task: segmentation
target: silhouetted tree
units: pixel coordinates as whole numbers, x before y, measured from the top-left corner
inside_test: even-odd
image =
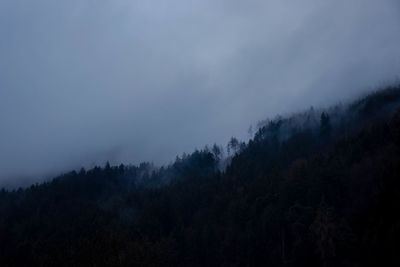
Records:
[[[321,135],[325,138],[329,138],[331,134],[331,130],[332,128],[329,115],[327,113],[323,112],[322,112],[320,120],[320,131]]]

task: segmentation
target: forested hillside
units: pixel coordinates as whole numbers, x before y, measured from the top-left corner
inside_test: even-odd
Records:
[[[106,166],[69,172],[47,182],[16,190],[1,190],[0,195],[0,266],[308,266],[399,266],[400,210],[400,86],[393,86],[368,95],[354,102],[323,109],[310,109],[294,115],[263,121],[251,140],[244,142],[232,138],[228,145],[229,154],[223,152],[223,148],[217,145],[177,157],[174,163],[160,168],[146,162],[136,166]]]

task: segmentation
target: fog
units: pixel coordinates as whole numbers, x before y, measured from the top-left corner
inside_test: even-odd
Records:
[[[0,185],[31,183],[65,171],[101,164],[108,160],[113,164],[149,161],[159,164],[166,164],[183,152],[190,152],[207,144],[226,144],[230,137],[247,138],[248,126],[268,117],[297,111],[310,106],[324,106],[354,97],[362,93],[398,79],[400,68],[400,2],[396,0],[307,0],[303,1],[275,0],[171,0],[167,1],[103,0],[0,0]]]

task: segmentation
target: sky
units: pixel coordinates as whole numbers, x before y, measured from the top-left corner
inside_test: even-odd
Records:
[[[170,163],[177,155],[214,143],[225,145],[230,137],[248,138],[247,130],[250,125],[266,118],[298,111],[311,106],[324,106],[348,99],[399,79],[400,67],[400,1],[396,0],[200,0],[0,0],[0,186],[33,183],[69,170],[101,165],[108,160],[113,164],[149,161],[159,165]]]

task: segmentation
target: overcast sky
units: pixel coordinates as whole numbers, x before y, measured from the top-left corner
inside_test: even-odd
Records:
[[[157,164],[167,163],[183,152],[189,152],[215,142],[225,144],[232,135],[245,139],[249,125],[265,118],[296,111],[312,106],[323,106],[347,99],[399,78],[400,68],[400,0],[390,0],[158,0],[0,0],[0,184],[38,181],[43,177],[83,166],[88,167],[108,161],[115,163],[138,163],[142,161],[152,161]]]

